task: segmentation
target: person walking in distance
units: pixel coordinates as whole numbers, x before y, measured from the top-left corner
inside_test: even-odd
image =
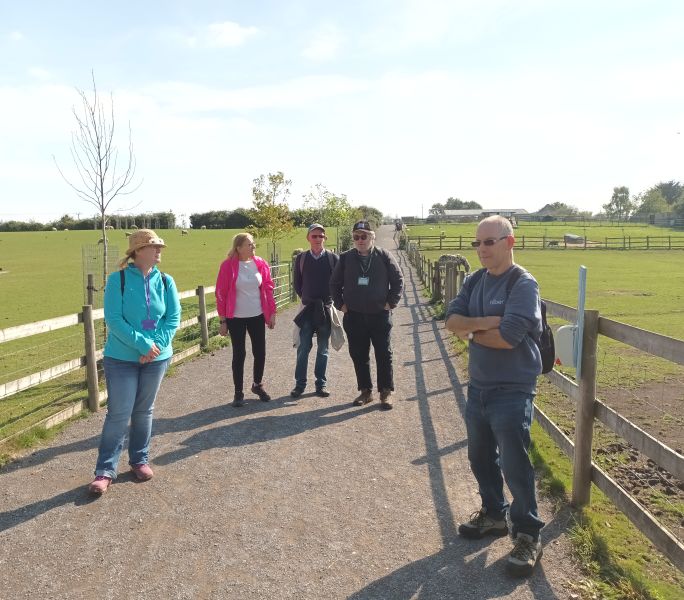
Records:
[[[373,401],[372,385],[370,369],[370,345],[374,348],[377,372],[377,386],[380,396],[381,408],[387,410],[392,408],[391,396],[394,388],[391,341],[392,319],[391,311],[398,305],[403,289],[403,276],[395,258],[386,250],[375,246],[375,234],[368,221],[359,221],[353,225],[352,234],[354,247],[341,255],[330,281],[330,290],[335,307],[343,312],[343,326],[347,336],[349,351],[355,370],[359,395],[352,403],[358,407]]]
[[[246,335],[249,334],[254,361],[253,366],[253,380],[251,391],[263,401],[268,402],[271,398],[264,388],[262,380],[264,374],[266,351],[265,328],[273,329],[276,321],[276,306],[273,292],[274,286],[268,262],[254,254],[256,246],[250,233],[239,233],[234,236],[227,259],[222,262],[218,274],[215,291],[217,310],[220,320],[220,336],[230,335],[233,352],[232,369],[234,392],[233,407],[240,407],[245,404],[243,388],[244,366],[246,355]]]
[[[516,576],[528,576],[542,555],[540,532],[545,523],[538,516],[534,471],[528,454],[537,376],[542,372],[541,354],[535,341],[542,333],[540,298],[536,279],[514,263],[513,250],[515,240],[511,223],[501,216],[491,216],[479,222],[473,245],[485,270],[469,276],[455,299],[449,304],[446,316],[446,328],[469,343],[469,380],[465,418],[468,440],[468,458],[479,488],[481,508],[472,514],[469,521],[458,526],[460,535],[467,538],[480,538],[486,535],[505,536],[508,532],[506,513],[510,517],[514,547],[507,559],[507,571]],[[503,487],[504,478],[512,496],[510,506],[506,499]],[[512,275],[519,275],[508,292],[507,281]]]
[[[339,259],[337,255],[325,249],[324,244],[326,237],[325,229],[321,224],[315,223],[308,227],[307,238],[310,246],[309,250],[298,255],[294,265],[294,288],[304,307],[295,318],[295,322],[299,328],[299,343],[297,350],[295,373],[295,385],[290,394],[293,398],[299,397],[305,390],[307,382],[307,370],[309,354],[312,348],[314,333],[317,339],[317,349],[314,370],[316,396],[329,397],[326,374],[331,326],[329,308],[332,304],[329,284],[331,275]]]

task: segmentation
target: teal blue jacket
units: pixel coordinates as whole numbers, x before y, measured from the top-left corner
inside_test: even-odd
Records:
[[[160,272],[155,266],[146,278],[149,282],[149,318],[156,321],[155,329],[147,330],[143,329],[143,320],[147,319],[146,283],[141,271],[131,263],[125,269],[125,287],[122,295],[120,274],[117,270],[109,276],[106,284],[104,300],[104,310],[108,333],[104,351],[105,356],[120,360],[138,362],[140,357],[147,354],[154,343],[161,350],[160,354],[155,360],[163,360],[173,356],[172,340],[180,323],[181,309],[176,285],[172,277],[166,274],[166,289]]]

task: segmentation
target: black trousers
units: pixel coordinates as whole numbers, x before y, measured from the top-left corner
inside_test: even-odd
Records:
[[[262,383],[265,364],[266,349],[265,344],[265,322],[263,314],[248,318],[227,318],[227,325],[233,350],[232,365],[232,370],[235,392],[243,392],[244,364],[246,356],[246,334],[248,333],[250,338],[253,358],[253,382],[257,384]]]
[[[387,390],[394,390],[391,341],[392,320],[390,311],[384,310],[379,313],[367,314],[351,311],[344,314],[343,321],[343,326],[347,336],[349,353],[354,365],[358,389],[373,389],[370,370],[370,345],[373,345],[376,362],[377,376],[377,387],[378,391]]]

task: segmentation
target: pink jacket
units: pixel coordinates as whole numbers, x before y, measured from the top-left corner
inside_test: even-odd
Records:
[[[216,283],[215,295],[217,303],[217,310],[220,318],[233,318],[236,300],[236,289],[235,285],[239,270],[239,258],[235,257],[224,260],[220,267]],[[265,322],[269,321],[272,315],[276,313],[276,306],[273,292],[274,286],[268,262],[255,255],[253,259],[262,278],[260,289],[261,304]]]

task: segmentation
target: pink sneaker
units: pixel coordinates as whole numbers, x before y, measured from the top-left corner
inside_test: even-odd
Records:
[[[131,469],[135,476],[139,481],[146,481],[152,478],[154,474],[153,471],[148,464],[143,464],[131,465]]]
[[[89,488],[89,493],[100,495],[104,493],[108,488],[112,481],[111,477],[103,476],[96,476],[94,480],[90,483]]]

